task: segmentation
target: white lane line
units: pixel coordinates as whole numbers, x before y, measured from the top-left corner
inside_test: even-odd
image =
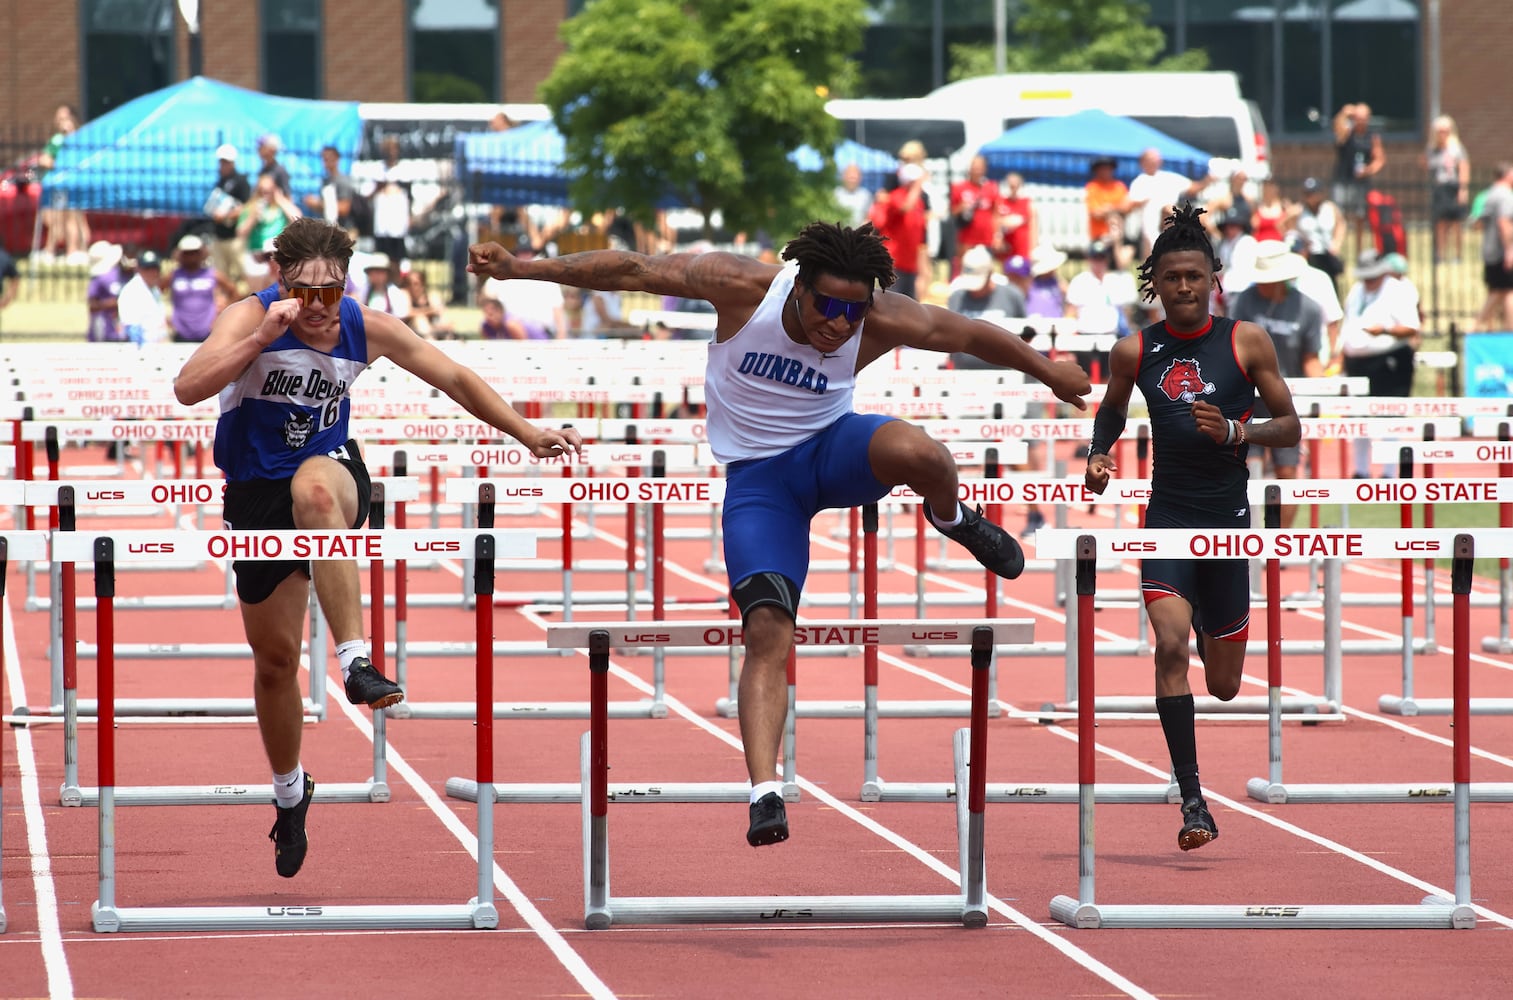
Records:
[[[56,889],[53,877],[32,734],[25,726],[14,729],[22,790],[23,809],[37,915],[39,940],[47,978],[49,996],[54,1000],[74,1000],[74,986],[63,943]],[[13,705],[20,706],[28,704],[20,663],[9,596],[0,602],[0,612],[4,618],[5,635],[4,650],[7,679]]]
[[[585,991],[588,996],[602,1000],[614,1000],[615,994],[574,950],[496,862],[492,865],[495,891],[513,907],[550,950],[558,961]],[[386,760],[462,845],[476,863],[480,846],[476,834],[440,799],[421,775],[407,762],[390,741],[387,747]],[[373,743],[374,735],[371,720],[346,701],[345,692],[330,674],[325,678],[329,702],[340,706],[349,721]]]
[[[1155,996],[1070,942],[1065,936],[1051,931],[1030,917],[990,894],[986,901],[992,909],[1062,953],[1080,966],[1131,997],[1147,1000],[1156,1000]],[[806,793],[923,864],[959,887],[962,879],[957,871],[928,852],[800,776],[796,781]],[[740,740],[691,709],[676,698],[664,692],[664,700],[670,709],[697,727],[737,750],[742,749]],[[654,694],[654,689],[632,672],[611,661],[611,673],[645,695]],[[545,632],[547,623],[528,609],[521,609],[522,616],[534,622]]]

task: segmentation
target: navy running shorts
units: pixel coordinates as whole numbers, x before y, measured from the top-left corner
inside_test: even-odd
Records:
[[[1249,562],[1245,559],[1144,559],[1142,563],[1142,595],[1147,605],[1164,597],[1179,596],[1193,607],[1195,625],[1208,635],[1222,639],[1242,639],[1247,635],[1250,604]],[[1146,509],[1145,528],[1159,528],[1249,530],[1251,523],[1248,503],[1217,509],[1174,508],[1154,502]]]
[[[730,463],[726,470],[727,483],[722,518],[723,544],[727,573],[732,586],[756,572],[780,572],[802,590],[806,578],[810,555],[810,523],[819,510],[859,506],[879,500],[891,489],[874,476],[867,451],[876,429],[894,418],[881,415],[848,413],[811,438],[776,456]]]

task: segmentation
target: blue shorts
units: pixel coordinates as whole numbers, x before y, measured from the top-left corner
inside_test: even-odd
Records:
[[[1193,607],[1195,627],[1216,638],[1242,641],[1247,637],[1250,605],[1249,562],[1244,559],[1144,559],[1142,563],[1142,595],[1147,605],[1164,597],[1179,596]],[[1251,526],[1248,506],[1208,510],[1174,509],[1153,503],[1147,509],[1145,523],[1146,528],[1211,528],[1245,531]]]
[[[732,463],[726,469],[727,484],[722,516],[723,546],[728,578],[733,585],[758,572],[778,572],[802,589],[806,579],[810,555],[809,523],[820,510],[851,507],[876,502],[891,489],[874,476],[868,455],[869,444],[878,427],[895,418],[881,415],[847,414],[815,436],[776,456]]]

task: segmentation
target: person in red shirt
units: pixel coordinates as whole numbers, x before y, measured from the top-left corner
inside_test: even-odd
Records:
[[[976,246],[985,246],[996,254],[1002,247],[1002,233],[999,227],[999,216],[1001,197],[998,183],[987,176],[987,161],[982,155],[972,158],[967,178],[953,184],[950,193],[950,211],[956,230],[956,254],[952,262],[953,278],[960,273],[962,256]]]
[[[1015,257],[1028,259],[1038,243],[1037,232],[1037,222],[1032,201],[1023,191],[1023,177],[1017,173],[1009,173],[1003,180],[1000,191],[999,212],[999,222],[1001,229],[1000,258],[1006,262]]]
[[[924,189],[926,174],[924,167],[916,163],[906,162],[899,169],[897,186],[879,197],[874,206],[871,221],[887,241],[886,246],[893,260],[896,279],[890,290],[918,299],[917,284],[923,247],[927,236],[927,225]]]

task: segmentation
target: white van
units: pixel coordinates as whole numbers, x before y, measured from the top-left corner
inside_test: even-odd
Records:
[[[1269,177],[1269,148],[1266,130],[1256,105],[1242,97],[1237,78],[1232,72],[1179,72],[1013,74],[972,78],[943,86],[921,100],[961,109],[973,136],[987,136],[978,145],[1031,120],[1094,109],[1136,120],[1178,140],[1205,151],[1216,160],[1235,161],[1252,179]]]
[[[1137,120],[1172,137],[1209,153],[1216,187],[1207,194],[1217,195],[1234,169],[1243,169],[1250,179],[1252,195],[1259,181],[1270,175],[1268,138],[1258,107],[1241,96],[1236,76],[1228,72],[1192,73],[1047,73],[979,77],[949,84],[922,98],[899,100],[831,100],[825,106],[842,124],[845,136],[892,153],[906,140],[916,137],[926,144],[934,189],[931,196],[944,198],[951,182],[965,176],[971,159],[982,146],[1014,127],[1036,119],[1095,109]],[[1040,239],[1064,250],[1083,251],[1089,242],[1081,187],[1026,184],[1026,193],[1037,202]]]

